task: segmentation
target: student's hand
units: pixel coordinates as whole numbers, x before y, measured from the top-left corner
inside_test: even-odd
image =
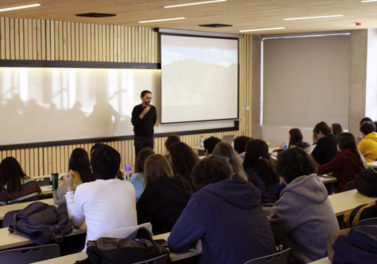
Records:
[[[67,188],[67,192],[73,191],[74,189],[73,183],[74,179],[74,175],[73,175],[71,170],[70,169],[69,173],[64,176],[64,180],[66,184]]]

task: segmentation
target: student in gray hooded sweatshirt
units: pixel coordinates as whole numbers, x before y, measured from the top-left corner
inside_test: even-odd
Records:
[[[316,167],[311,158],[305,151],[299,148],[291,148],[286,151],[281,153],[278,158],[277,170],[287,184],[286,188],[282,192],[280,198],[275,203],[270,212],[269,219],[276,239],[280,240],[288,246],[292,247],[292,255],[301,263],[307,263],[327,256],[327,248],[326,243],[330,235],[339,230],[338,223],[331,204],[328,198],[327,191],[324,185],[318,178],[316,172]]]

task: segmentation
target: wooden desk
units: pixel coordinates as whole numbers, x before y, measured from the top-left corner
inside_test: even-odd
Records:
[[[84,252],[81,252],[73,254],[64,256],[43,261],[37,262],[34,263],[36,264],[58,264],[75,263],[75,261],[85,259],[88,255]],[[192,257],[196,256],[201,254],[201,252],[194,249],[193,249],[189,251],[189,252],[181,254],[177,254],[171,253],[170,255],[172,262],[174,262]],[[154,241],[155,240],[159,239],[163,239],[167,240],[170,234],[171,233],[165,233],[159,235],[153,236]]]
[[[319,175],[318,177],[320,178],[321,182],[323,182],[325,184],[333,183],[337,181],[337,178],[332,176],[327,176],[326,174],[324,175]]]
[[[331,264],[331,261],[327,258],[329,257],[324,257],[326,258],[323,258],[313,262],[308,263],[310,264]]]
[[[32,241],[26,238],[13,233],[9,233],[8,228],[0,228],[0,250],[8,249],[17,247],[22,246],[27,246],[34,243]],[[74,229],[72,233],[66,236],[72,236],[80,234],[84,234],[86,231],[86,225],[83,225],[82,227],[78,229]]]
[[[369,167],[373,168],[377,168],[377,161],[373,162],[367,163]]]
[[[368,197],[359,193],[356,189],[348,191],[331,195],[328,196],[329,199],[334,209],[336,216],[342,215],[346,212],[357,207],[371,202],[377,200],[377,197]]]
[[[46,203],[50,205],[55,205],[54,203],[54,199],[52,198],[48,199],[45,199],[33,201],[18,203],[11,204],[7,205],[0,206],[0,220],[3,220],[5,214],[10,211],[23,209],[30,204],[38,201]]]

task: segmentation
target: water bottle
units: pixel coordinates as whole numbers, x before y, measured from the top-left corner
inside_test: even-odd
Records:
[[[130,163],[128,163],[125,167],[125,179],[127,179],[127,180],[131,177],[131,173],[133,169]]]
[[[200,138],[200,148],[204,148],[204,139],[202,135]]]

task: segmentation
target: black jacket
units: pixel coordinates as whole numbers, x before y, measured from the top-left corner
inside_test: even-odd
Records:
[[[314,150],[313,149],[312,155],[315,160],[318,164],[322,165],[332,160],[335,156],[337,152],[337,137],[331,134],[319,139]]]
[[[185,179],[178,177],[171,178],[169,177],[159,177],[155,180],[147,183],[147,185],[143,193],[137,202],[137,210],[138,222],[139,224],[147,222],[151,222],[154,234],[159,234],[169,232],[171,230],[191,196],[191,187]]]
[[[148,112],[143,118],[144,119],[140,119],[139,116],[145,108],[142,104],[138,104],[140,105],[135,106],[132,112],[132,117],[131,121],[134,127],[134,132],[136,136],[143,136],[148,137],[153,136],[154,132],[154,126],[156,122],[157,118],[157,112],[155,106],[151,105],[151,109]]]

